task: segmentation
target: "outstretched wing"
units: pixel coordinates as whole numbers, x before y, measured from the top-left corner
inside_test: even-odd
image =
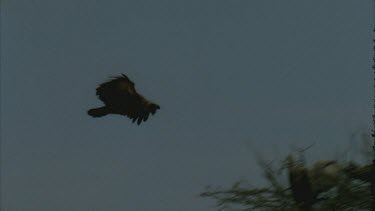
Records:
[[[137,121],[138,126],[142,121],[146,121],[148,118],[150,113],[154,114],[158,108],[160,110],[160,106],[156,104],[145,99],[142,95],[138,94],[135,88],[134,84],[126,75],[122,74],[122,76],[111,78],[113,79],[102,84],[96,89],[96,93],[101,101],[103,101],[108,108],[111,109],[111,113],[119,114],[127,116],[134,122]]]
[[[135,89],[134,84],[126,75],[122,74],[122,76],[117,77],[113,77],[113,79],[106,82],[102,84],[96,89],[96,93],[100,100],[104,102],[107,106],[114,106],[116,107],[121,106],[125,106],[131,102],[136,97],[137,93]]]
[[[128,116],[133,122],[137,121],[138,126],[142,121],[146,121],[148,118],[150,114],[154,115],[156,111],[156,110],[160,109],[160,106],[147,100],[141,96],[140,95],[141,99],[138,102],[127,109],[126,116]]]

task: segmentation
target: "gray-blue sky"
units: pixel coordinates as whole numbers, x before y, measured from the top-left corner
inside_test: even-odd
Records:
[[[1,28],[2,114],[3,129],[2,140],[2,211],[26,210],[57,211],[135,210],[139,211],[214,210],[213,201],[197,197],[206,185],[229,185],[243,177],[255,185],[263,182],[253,154],[254,149],[267,158],[285,154],[293,147],[302,147],[316,143],[307,155],[312,159],[329,159],[348,147],[348,134],[360,128],[369,129],[371,125],[372,99],[372,36],[371,1],[336,0],[304,1],[299,0],[209,1],[136,0],[132,1],[100,0],[20,0],[14,1],[2,0]],[[147,122],[138,127],[125,118],[116,115],[95,120],[85,114],[87,109],[101,104],[95,96],[95,87],[107,77],[125,72],[135,82],[138,91],[161,105],[161,110]]]

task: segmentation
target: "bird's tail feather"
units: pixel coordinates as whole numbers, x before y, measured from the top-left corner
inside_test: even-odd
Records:
[[[88,112],[88,116],[89,115],[93,117],[101,117],[106,115],[110,113],[107,107],[98,107],[100,108],[95,108],[88,110],[87,114]]]

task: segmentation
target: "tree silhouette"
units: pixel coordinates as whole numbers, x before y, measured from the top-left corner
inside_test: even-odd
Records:
[[[216,188],[208,187],[206,191],[200,194],[204,197],[216,199],[219,210],[237,210],[246,211],[250,210],[269,211],[297,211],[320,210],[370,210],[372,202],[370,183],[366,175],[372,170],[372,165],[365,166],[361,166],[353,164],[342,164],[336,161],[321,160],[314,163],[311,167],[306,167],[303,161],[297,160],[289,154],[276,168],[272,163],[267,163],[263,161],[259,162],[263,170],[264,177],[268,182],[268,186],[259,188],[246,186],[242,183],[235,183],[231,188]],[[287,182],[283,182],[284,177],[288,177]]]

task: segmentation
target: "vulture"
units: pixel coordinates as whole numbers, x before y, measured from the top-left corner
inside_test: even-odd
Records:
[[[314,197],[310,179],[308,173],[308,169],[304,167],[304,165],[295,161],[294,160],[292,156],[288,156],[287,160],[289,177],[290,188],[292,192],[292,195],[297,205],[300,209],[301,210],[306,211],[310,211],[312,210],[312,206],[314,202]]]
[[[131,119],[134,124],[135,121],[139,125],[142,121],[146,121],[148,119],[150,112],[153,116],[157,110],[161,108],[159,105],[148,100],[138,93],[135,89],[134,83],[125,75],[121,73],[121,76],[112,77],[111,79],[99,85],[96,90],[96,94],[100,100],[104,103],[104,106],[97,108],[90,109],[87,113],[93,117],[100,117],[104,116],[108,114],[116,114],[126,116]]]

